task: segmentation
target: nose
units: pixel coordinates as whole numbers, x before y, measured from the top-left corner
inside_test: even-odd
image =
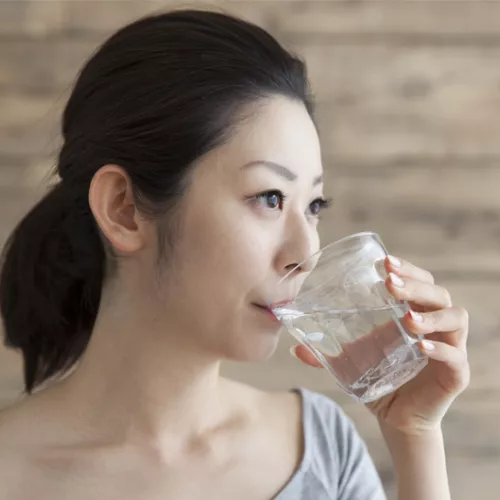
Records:
[[[290,215],[286,223],[284,238],[276,259],[276,270],[281,278],[292,272],[290,276],[297,275],[311,271],[314,266],[314,262],[306,260],[319,249],[319,239],[317,229],[311,226],[303,215]]]

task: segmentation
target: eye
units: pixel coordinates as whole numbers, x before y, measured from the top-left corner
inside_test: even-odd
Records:
[[[318,217],[322,211],[328,208],[332,205],[332,199],[317,198],[309,205],[309,209],[312,216]]]
[[[283,209],[283,205],[286,198],[285,194],[278,190],[271,190],[259,194],[255,196],[255,200],[264,205],[268,208],[274,210],[278,209],[281,210]]]

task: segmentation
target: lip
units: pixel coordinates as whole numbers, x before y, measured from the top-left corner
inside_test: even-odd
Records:
[[[261,305],[259,304],[253,303],[252,305],[254,306],[268,316],[268,318],[272,319],[274,322],[278,323],[280,322],[276,315],[274,313],[272,309],[268,306]]]
[[[274,309],[281,307],[283,307],[293,302],[293,299],[288,299],[270,304],[264,304],[254,303],[252,304],[260,308],[265,309],[272,311]]]
[[[293,299],[286,299],[272,304],[268,306],[265,307],[267,307],[271,310],[288,305],[293,302]]]
[[[254,306],[259,307],[258,308],[268,312],[273,316],[277,318],[274,312],[274,310],[279,308],[284,307],[293,302],[293,299],[286,299],[281,301],[273,303],[269,305],[265,305],[256,303],[253,303]]]

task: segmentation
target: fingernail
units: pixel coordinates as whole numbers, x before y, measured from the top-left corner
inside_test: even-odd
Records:
[[[409,313],[412,319],[416,322],[422,322],[423,320],[423,319],[422,315],[419,314],[414,311],[410,310]]]
[[[426,340],[422,340],[421,343],[422,347],[426,350],[429,351],[433,351],[435,348],[434,344]]]
[[[388,257],[389,262],[394,266],[398,268],[402,267],[401,266],[401,261],[395,257],[390,255]]]
[[[389,273],[390,281],[391,279],[392,284],[398,287],[404,287],[404,281],[399,277],[393,273]]]
[[[298,357],[296,353],[296,346],[291,346],[289,350],[290,353],[292,357],[296,358],[297,360],[298,358]]]

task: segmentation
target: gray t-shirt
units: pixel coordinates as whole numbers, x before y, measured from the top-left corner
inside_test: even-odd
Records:
[[[323,395],[301,388],[293,389],[302,396],[303,422],[305,445],[304,456],[297,472],[274,500],[387,500],[379,477],[365,444],[360,437],[351,421],[335,402]]]

